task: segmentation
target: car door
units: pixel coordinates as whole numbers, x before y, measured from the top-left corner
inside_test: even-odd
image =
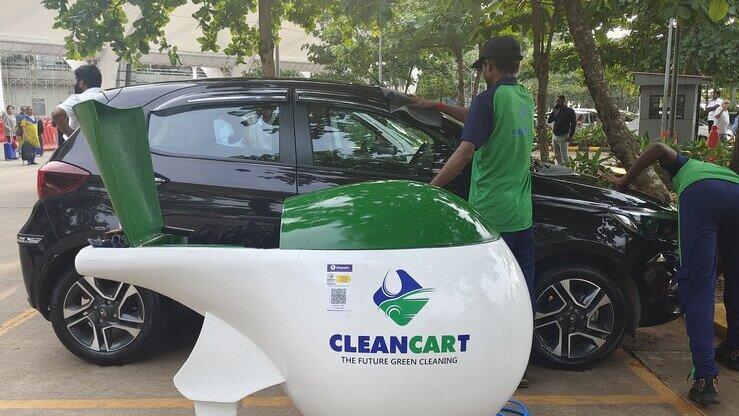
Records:
[[[374,180],[398,179],[430,182],[453,150],[453,139],[441,137],[440,133],[429,127],[421,125],[403,114],[392,114],[382,109],[358,102],[329,100],[325,94],[312,95],[310,91],[297,91],[295,108],[297,157],[298,161],[298,194],[334,186]],[[458,193],[466,193],[466,188],[461,179],[453,184]]]
[[[252,221],[264,225],[278,227],[284,199],[297,193],[296,180],[293,109],[288,99],[288,89],[266,89],[231,94],[209,94],[181,96],[160,105],[149,113],[149,140],[165,225],[194,229],[205,223],[228,225]]]

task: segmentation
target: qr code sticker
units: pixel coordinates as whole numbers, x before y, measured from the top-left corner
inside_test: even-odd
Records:
[[[330,292],[330,303],[333,305],[345,305],[347,302],[347,289],[343,288],[332,288]]]

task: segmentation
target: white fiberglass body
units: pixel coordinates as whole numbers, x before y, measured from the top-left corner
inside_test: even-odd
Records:
[[[129,283],[161,293],[206,316],[200,338],[186,364],[175,377],[175,384],[182,394],[196,402],[196,412],[202,416],[234,415],[241,398],[281,382],[298,409],[306,416],[374,416],[381,413],[396,416],[480,416],[498,411],[514,392],[528,363],[532,334],[532,316],[529,295],[519,267],[502,238],[478,244],[435,248],[372,250],[270,250],[197,246],[142,247],[121,249],[84,248],[75,260],[79,274]]]

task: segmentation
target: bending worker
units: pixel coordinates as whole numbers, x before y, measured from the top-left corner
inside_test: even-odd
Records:
[[[526,87],[518,83],[515,76],[519,69],[522,58],[518,42],[510,36],[502,36],[491,39],[485,43],[479,57],[472,67],[481,71],[488,88],[475,97],[469,109],[417,98],[415,106],[423,108],[435,108],[465,123],[459,146],[430,184],[442,187],[451,182],[472,160],[472,169],[469,196],[469,202],[491,222],[513,253],[525,278],[533,306],[535,302],[534,277],[534,239],[532,215],[531,178],[530,168],[533,139],[534,103]],[[520,387],[528,386],[528,379],[525,374]]]
[[[689,398],[700,404],[713,404],[720,403],[717,386],[718,367],[715,360],[718,359],[734,370],[739,370],[739,276],[739,239],[735,236],[739,226],[739,174],[725,167],[690,159],[661,143],[653,145],[642,154],[624,176],[618,177],[611,174],[600,175],[618,187],[626,187],[645,169],[657,161],[669,172],[678,197],[680,268],[676,276],[679,286],[679,301],[681,310],[684,314],[692,357],[694,383],[689,393]],[[715,295],[717,280],[717,246],[723,257],[725,283],[724,298],[727,314],[728,327],[727,340],[715,349],[713,324]],[[735,147],[732,168],[739,162],[739,147]]]

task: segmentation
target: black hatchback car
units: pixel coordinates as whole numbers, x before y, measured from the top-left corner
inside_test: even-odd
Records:
[[[107,90],[99,99],[117,108],[143,106],[148,119],[150,147],[165,225],[193,229],[207,223],[229,225],[252,221],[278,229],[283,200],[290,196],[343,184],[382,179],[429,181],[455,149],[462,126],[433,112],[409,111],[391,91],[373,87],[301,80],[266,80],[224,79],[156,84]],[[560,167],[532,164],[536,254],[537,312],[535,316],[534,357],[546,366],[568,369],[589,367],[610,355],[623,339],[639,325],[656,325],[676,317],[671,279],[676,267],[675,240],[678,219],[674,209],[646,196],[603,188],[593,183],[594,179]],[[144,289],[76,274],[73,258],[87,241],[119,226],[85,139],[78,130],[38,172],[38,201],[18,236],[22,270],[30,304],[50,320],[59,339],[74,355],[100,365],[121,364],[135,359],[155,341],[167,316],[169,300]],[[448,189],[466,198],[469,184],[469,169],[449,185]]]

